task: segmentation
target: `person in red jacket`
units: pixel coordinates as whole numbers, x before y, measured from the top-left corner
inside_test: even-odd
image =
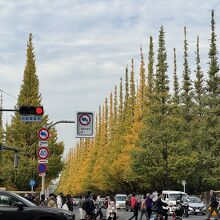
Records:
[[[136,204],[137,200],[134,193],[133,193],[131,197],[131,202],[130,200],[131,204],[131,209],[133,212],[134,208],[135,204]]]
[[[128,219],[130,220],[134,218],[136,219],[134,220],[138,220],[138,214],[139,206],[139,202],[135,196],[135,195],[133,192],[131,199],[131,208],[133,212],[133,216]]]

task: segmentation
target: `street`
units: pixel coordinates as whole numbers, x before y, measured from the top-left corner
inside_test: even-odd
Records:
[[[118,217],[118,219],[121,220],[127,220],[132,216],[132,212],[128,212],[124,210],[119,210],[117,211]],[[185,220],[185,219],[188,220],[203,220],[207,219],[207,216],[195,215],[190,215],[190,216],[186,218],[182,218]],[[76,216],[76,220],[80,220],[79,215],[79,211],[77,207],[76,209],[75,207],[74,212]],[[172,218],[170,215],[168,219],[171,220],[172,220]],[[143,216],[143,218],[141,219],[145,220],[147,219]],[[140,216],[139,214],[138,218]]]

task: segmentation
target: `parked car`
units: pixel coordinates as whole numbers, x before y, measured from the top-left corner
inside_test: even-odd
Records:
[[[122,209],[120,208],[125,209],[126,207],[126,203],[127,195],[125,194],[116,194],[115,197],[115,203],[116,209]]]
[[[194,196],[190,196],[188,197],[189,201],[188,203],[189,205],[189,214],[200,214],[205,215],[207,210],[205,205],[199,197]]]
[[[41,207],[37,206],[31,202],[24,198],[14,193],[6,191],[0,191],[0,219],[9,220],[46,220],[44,219],[51,220],[75,220],[75,216],[73,212],[68,211],[61,209],[55,208]]]
[[[176,201],[178,198],[183,199],[185,196],[185,199],[189,195],[181,191],[175,191],[165,190],[163,191],[162,192],[162,201],[168,204],[168,207],[164,207],[168,209],[168,214],[171,215],[172,215],[173,211],[177,210],[176,209]]]

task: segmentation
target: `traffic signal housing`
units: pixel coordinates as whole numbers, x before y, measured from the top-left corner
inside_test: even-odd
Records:
[[[42,106],[36,106],[38,107],[30,106],[23,106],[19,107],[19,114],[24,115],[36,115],[40,116],[44,114],[44,110]]]

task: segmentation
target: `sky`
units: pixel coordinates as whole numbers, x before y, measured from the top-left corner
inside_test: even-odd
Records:
[[[198,34],[200,38],[200,49],[203,71],[207,73],[208,53],[210,34],[210,19],[211,9],[215,10],[217,40],[219,46],[220,26],[220,0],[205,1],[199,0],[70,0],[18,0],[0,0],[0,90],[4,90],[3,97],[3,108],[11,108],[15,106],[22,82],[26,58],[26,50],[29,33],[33,33],[33,44],[35,49],[37,72],[40,83],[40,91],[45,112],[49,115],[49,119],[54,122],[62,120],[75,120],[76,111],[98,111],[98,106],[103,104],[106,97],[108,98],[115,85],[119,85],[120,77],[124,76],[126,66],[130,67],[131,58],[134,58],[136,79],[138,79],[140,59],[140,46],[142,45],[146,64],[149,44],[149,36],[153,35],[156,56],[158,33],[162,24],[166,32],[165,36],[169,67],[168,73],[172,82],[173,62],[173,48],[177,48],[177,62],[178,74],[181,80],[183,60],[183,28],[187,26],[187,37],[189,45],[189,59],[192,80],[194,78],[196,39]],[[59,141],[63,141],[65,145],[65,154],[76,144],[75,133],[75,124],[56,124]],[[10,123],[12,113],[3,112],[4,123]]]

